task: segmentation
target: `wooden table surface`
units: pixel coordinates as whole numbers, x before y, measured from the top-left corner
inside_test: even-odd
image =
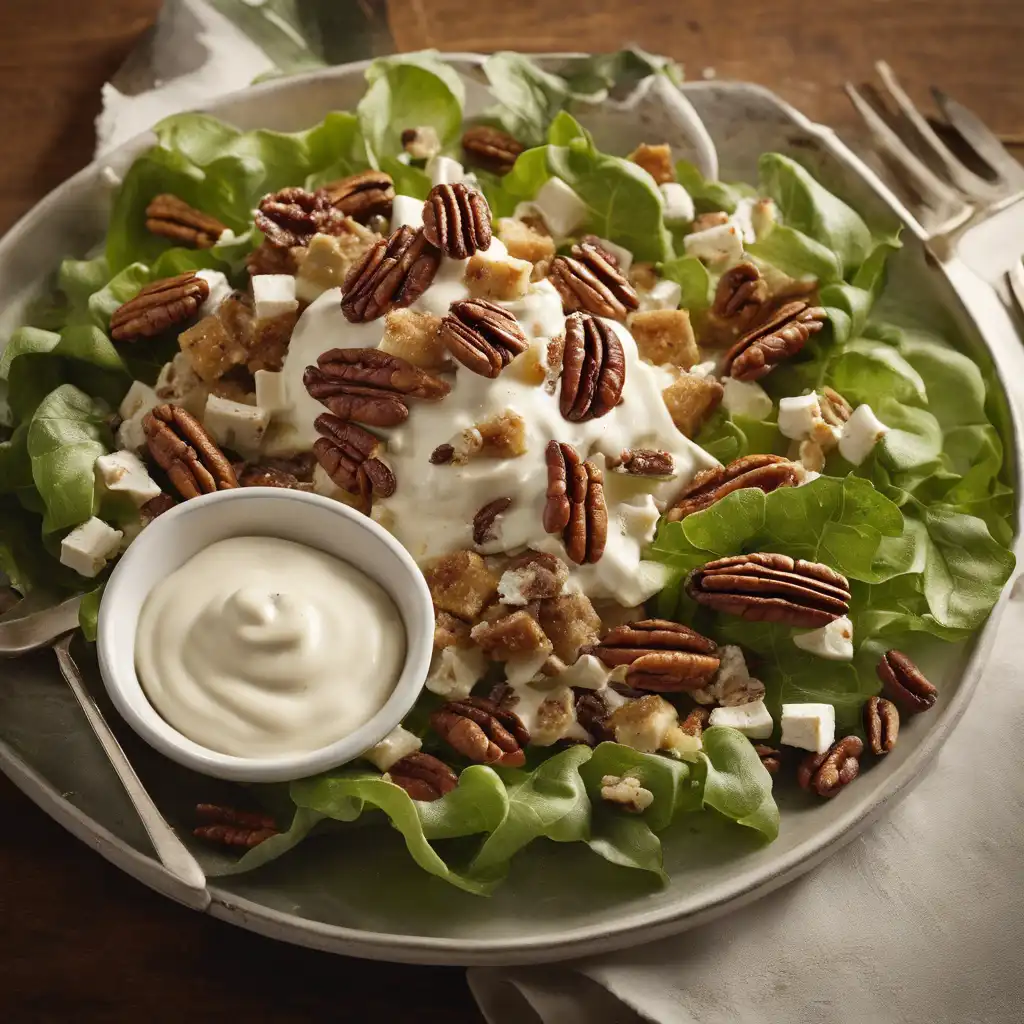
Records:
[[[40,1021],[246,1021],[375,1020],[461,1024],[481,1021],[460,970],[393,966],[344,959],[278,944],[180,908],[123,875],[66,833],[0,776],[0,1019],[17,1024]],[[1024,96],[1019,71],[1024,19],[1022,0],[764,0],[746,5],[715,0],[563,0],[557,5],[544,0],[391,0],[388,17],[398,48],[435,47],[454,50],[611,50],[630,40],[651,51],[668,53],[684,63],[690,78],[706,73],[763,82],[816,119],[841,127],[854,121],[840,85],[870,76],[874,59],[888,59],[916,99],[925,100],[929,83],[938,82],[1002,135],[1024,143]],[[0,0],[0,231],[90,158],[100,90],[157,15],[160,0]]]

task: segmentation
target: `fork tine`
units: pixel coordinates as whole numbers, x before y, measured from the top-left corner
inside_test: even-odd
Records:
[[[983,179],[963,165],[949,150],[918,110],[901,86],[890,66],[884,61],[878,61],[875,66],[884,86],[905,118],[929,152],[937,159],[953,184],[968,196],[977,199],[991,199],[1002,190]]]
[[[948,230],[970,217],[970,208],[952,188],[944,182],[904,144],[896,133],[851,83],[846,82],[845,90],[854,107],[865,123],[881,150],[889,156],[905,173],[923,203],[927,206],[943,221],[942,230]]]
[[[938,88],[933,86],[931,91],[937,105],[948,122],[994,171],[1002,175],[1005,181],[1019,186],[1024,184],[1024,169],[1006,149],[997,136],[970,110]]]

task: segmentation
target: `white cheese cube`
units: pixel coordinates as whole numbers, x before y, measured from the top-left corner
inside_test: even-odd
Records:
[[[265,411],[271,416],[276,413],[289,411],[290,405],[288,401],[285,375],[281,372],[266,370],[257,370],[254,376],[255,382],[256,403],[258,408]]]
[[[403,195],[396,195],[393,201],[390,228],[392,232],[403,226],[408,226],[417,229],[423,226],[423,200]]]
[[[369,761],[382,772],[386,772],[396,763],[403,758],[420,750],[422,744],[420,739],[416,735],[399,725],[381,741],[362,755],[365,759]]]
[[[122,450],[98,457],[94,465],[96,476],[100,484],[108,491],[126,494],[139,507],[161,493],[161,488],[150,476],[145,465],[132,450]]]
[[[104,568],[108,559],[118,552],[123,533],[113,528],[97,517],[92,517],[69,533],[61,542],[60,562],[80,575],[89,578],[95,577]]]
[[[296,311],[298,307],[295,276],[287,274],[265,274],[252,276],[251,281],[254,303],[256,320],[267,320]]]
[[[769,198],[763,198],[756,201],[750,209],[750,222],[755,239],[759,241],[768,235],[778,220],[778,212],[774,201]]]
[[[667,737],[674,739],[678,721],[678,714],[675,707],[662,698],[652,699],[645,697],[625,704],[608,718],[608,722],[614,731],[615,741],[638,751],[652,753],[661,748]]]
[[[152,388],[140,381],[133,381],[119,407],[118,412],[122,419],[127,419],[139,413],[146,413],[160,403],[160,398]]]
[[[511,658],[505,662],[505,681],[512,687],[524,686],[536,677],[550,656],[548,651],[541,651],[536,653]]]
[[[717,225],[701,231],[692,233],[684,237],[683,244],[686,253],[710,264],[728,266],[738,263],[743,258],[743,241],[741,232],[735,223],[730,222],[723,225]]]
[[[835,710],[831,704],[817,703],[793,703],[782,705],[781,726],[781,744],[819,753],[824,753],[835,741]]]
[[[183,352],[178,352],[171,361],[163,366],[154,389],[160,401],[179,405],[194,416],[201,418],[208,393],[208,388],[195,372],[187,355]]]
[[[839,441],[839,451],[843,458],[855,465],[863,463],[880,439],[888,432],[889,428],[878,419],[869,405],[863,404],[855,409],[849,419],[844,425]]]
[[[666,224],[676,224],[689,223],[695,219],[695,208],[691,197],[684,187],[677,182],[667,182],[661,184],[659,188],[662,194],[664,205],[663,217]]]
[[[532,204],[519,204],[530,207],[529,211],[540,216],[551,233],[557,238],[568,236],[585,223],[588,215],[588,208],[581,198],[561,178],[553,177],[545,182],[538,192]],[[517,208],[516,217],[520,216]]]
[[[723,726],[735,729],[752,739],[765,739],[771,736],[773,729],[773,720],[765,705],[763,699],[730,707],[718,707],[712,710],[709,722],[710,726]]]
[[[427,163],[425,169],[434,187],[440,184],[451,184],[463,181],[465,172],[462,164],[448,156],[438,155]]]
[[[677,282],[666,279],[660,279],[650,290],[638,292],[639,303],[638,310],[643,311],[665,309],[678,309],[681,301],[681,287]]]
[[[773,403],[766,391],[758,383],[751,381],[743,381],[728,377],[723,380],[724,392],[722,404],[731,415],[741,415],[758,420],[765,420],[772,410]]]
[[[796,440],[803,440],[811,437],[815,429],[815,423],[821,420],[821,410],[818,396],[814,391],[809,394],[793,397],[782,398],[779,404],[778,427],[783,436]]]
[[[588,654],[579,657],[575,663],[565,669],[559,676],[559,681],[569,687],[580,688],[592,690],[600,690],[606,686],[610,675],[609,669],[598,658]]]
[[[479,647],[463,648],[448,646],[435,655],[434,662],[425,684],[428,690],[447,699],[460,699],[469,695],[473,687],[484,675],[486,668],[486,659]]]
[[[852,661],[854,654],[852,621],[846,616],[836,619],[822,627],[811,631],[793,636],[793,643],[801,649],[827,660],[840,661]]]
[[[224,299],[231,295],[234,290],[225,275],[220,271],[209,269],[196,271],[196,277],[205,280],[209,286],[209,294],[198,311],[198,318],[212,315]]]
[[[631,266],[633,261],[633,255],[631,251],[609,240],[602,238],[597,238],[597,244],[608,253],[615,257],[619,269],[623,274],[627,273]]]
[[[203,420],[203,425],[219,445],[232,449],[245,456],[256,454],[269,424],[270,415],[265,409],[210,395],[206,404]]]

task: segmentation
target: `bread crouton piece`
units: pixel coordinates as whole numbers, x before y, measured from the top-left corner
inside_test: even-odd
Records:
[[[384,315],[385,331],[379,346],[381,351],[403,358],[415,366],[431,371],[441,371],[451,368],[451,361],[439,334],[441,318],[429,313],[416,311],[406,308],[397,308]]]
[[[465,647],[470,646],[470,624],[461,620],[448,612],[436,610],[435,615],[435,625],[433,646],[435,650],[442,650],[450,646]]]
[[[301,302],[310,303],[331,288],[340,287],[352,266],[363,257],[368,249],[380,236],[347,216],[340,226],[340,233],[335,235],[315,234],[303,254],[296,278],[296,296]]]
[[[686,374],[681,374],[679,378],[661,394],[677,428],[686,436],[692,438],[697,434],[705,421],[715,410],[721,402],[724,392],[723,386],[716,379]]]
[[[491,622],[483,621],[474,626],[471,632],[471,639],[493,660],[504,661],[551,653],[552,644],[537,621],[526,610],[517,610]]]
[[[656,183],[661,184],[674,181],[676,177],[672,158],[671,147],[666,144],[650,144],[642,143],[627,158],[647,171],[654,179]]]
[[[205,317],[179,335],[179,346],[197,376],[208,384],[215,382],[235,367],[245,364],[248,358],[247,337],[238,336],[232,333],[218,314]]]
[[[698,362],[700,357],[688,311],[681,309],[662,309],[637,312],[630,318],[629,328],[636,342],[641,356],[655,365],[669,364],[687,370]]]
[[[589,598],[581,593],[572,593],[541,601],[538,615],[540,624],[554,646],[554,653],[569,666],[577,660],[581,646],[593,644],[599,641],[600,620]]]
[[[522,456],[527,451],[525,419],[512,410],[506,410],[465,430],[452,443],[453,454],[450,460],[454,465],[462,465],[475,458],[507,459]]]
[[[254,373],[259,370],[280,371],[282,367],[298,317],[296,310],[276,316],[255,321],[248,351],[246,365],[250,372]]]
[[[442,557],[431,566],[424,573],[436,610],[447,612],[456,617],[468,621],[474,621],[482,610],[493,601],[497,593],[497,578],[488,568],[480,555],[470,550],[462,550]]]
[[[497,233],[511,257],[529,262],[536,267],[540,265],[546,267],[554,256],[556,251],[554,240],[542,227],[538,227],[517,218],[500,218],[497,224]]]
[[[488,252],[476,252],[467,262],[465,274],[465,283],[472,297],[503,301],[510,301],[523,297],[529,290],[533,265],[528,261],[509,256],[498,258],[492,257]]]

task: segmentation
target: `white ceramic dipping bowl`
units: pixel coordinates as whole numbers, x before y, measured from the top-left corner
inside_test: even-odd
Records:
[[[124,553],[105,587],[98,618],[97,653],[104,684],[116,709],[140,736],[165,756],[201,774],[243,782],[275,782],[310,776],[353,760],[393,730],[413,706],[427,675],[432,652],[433,608],[427,584],[414,561],[395,539],[373,521],[336,501],[309,493],[277,488],[254,487],[221,491],[184,502],[153,521]],[[134,653],[136,630],[141,609],[152,588],[203,548],[230,537],[269,535],[307,545],[350,563],[381,585],[398,607],[406,633],[406,659],[395,689],[381,710],[357,730],[316,751],[286,756],[246,758],[219,753],[194,742],[167,723],[152,706],[137,676]],[[337,650],[339,685],[343,685],[349,651]]]

